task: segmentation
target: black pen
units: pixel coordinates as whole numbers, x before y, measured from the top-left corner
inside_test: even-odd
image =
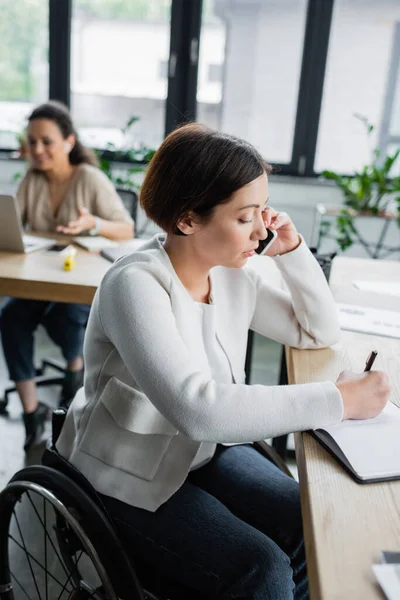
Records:
[[[366,361],[366,365],[364,371],[365,372],[370,371],[377,356],[378,352],[376,351],[371,351]]]

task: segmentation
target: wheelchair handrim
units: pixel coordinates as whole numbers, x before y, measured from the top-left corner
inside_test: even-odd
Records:
[[[85,532],[77,519],[66,507],[52,492],[38,484],[25,480],[10,482],[0,495],[1,504],[9,505],[9,509],[4,521],[1,524],[8,539],[8,532],[13,512],[13,508],[24,492],[30,491],[47,500],[68,524],[78,538],[88,556],[92,562],[103,585],[107,600],[118,600],[108,576],[106,572],[96,549],[87,537]],[[5,546],[0,546],[0,553],[5,555],[0,557],[0,563],[1,571],[8,568],[9,561],[8,557],[8,540]],[[10,582],[0,580],[0,598],[7,598],[7,593],[11,594]],[[4,578],[4,573],[0,571],[0,576]],[[13,598],[10,594],[8,597]]]

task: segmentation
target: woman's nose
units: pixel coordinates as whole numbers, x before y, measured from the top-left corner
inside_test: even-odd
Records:
[[[39,155],[43,153],[44,149],[44,145],[39,141],[40,142],[35,142],[31,147],[32,152],[36,155]]]
[[[254,230],[253,228],[253,239],[259,240],[263,240],[267,237],[267,233],[266,229],[262,215],[260,215],[260,216],[256,218]]]

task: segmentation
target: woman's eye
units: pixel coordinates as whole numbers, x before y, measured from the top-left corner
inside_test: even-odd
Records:
[[[239,222],[243,224],[247,223],[251,223],[252,221],[252,219],[249,220],[239,219]]]

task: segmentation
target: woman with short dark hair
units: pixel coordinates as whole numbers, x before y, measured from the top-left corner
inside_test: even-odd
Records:
[[[267,206],[269,166],[249,143],[192,123],[170,134],[153,157],[140,194],[145,213],[166,231],[144,244],[138,251],[117,261],[106,274],[94,299],[85,339],[85,386],[74,398],[56,446],[61,454],[82,471],[99,493],[132,554],[149,563],[158,571],[211,599],[290,600],[308,597],[298,484],[254,450],[251,441],[338,423],[344,418],[362,418],[380,412],[388,394],[382,384],[379,393],[368,375],[343,375],[336,384],[330,381],[287,386],[244,385],[244,367],[248,329],[298,348],[321,348],[339,341],[339,327],[335,305],[323,274],[288,215]],[[269,251],[288,286],[287,292],[264,281],[245,264],[266,234],[266,226],[279,233]]]
[[[23,225],[29,227],[31,231],[50,233],[61,233],[76,236],[81,234],[98,235],[117,240],[133,238],[133,222],[123,205],[112,183],[97,166],[97,160],[93,152],[82,145],[75,129],[68,108],[57,102],[51,101],[35,108],[28,119],[27,144],[30,166],[19,187],[17,194]],[[46,406],[38,402],[33,357],[33,333],[39,324],[43,325],[55,343],[60,347],[67,362],[67,368],[60,401],[61,405],[67,406],[83,382],[83,337],[90,307],[82,304],[61,303],[11,298],[1,312],[0,324],[3,349],[11,380],[15,381],[22,403],[24,412],[23,416],[26,432],[24,447],[26,451],[40,439],[48,411]]]

